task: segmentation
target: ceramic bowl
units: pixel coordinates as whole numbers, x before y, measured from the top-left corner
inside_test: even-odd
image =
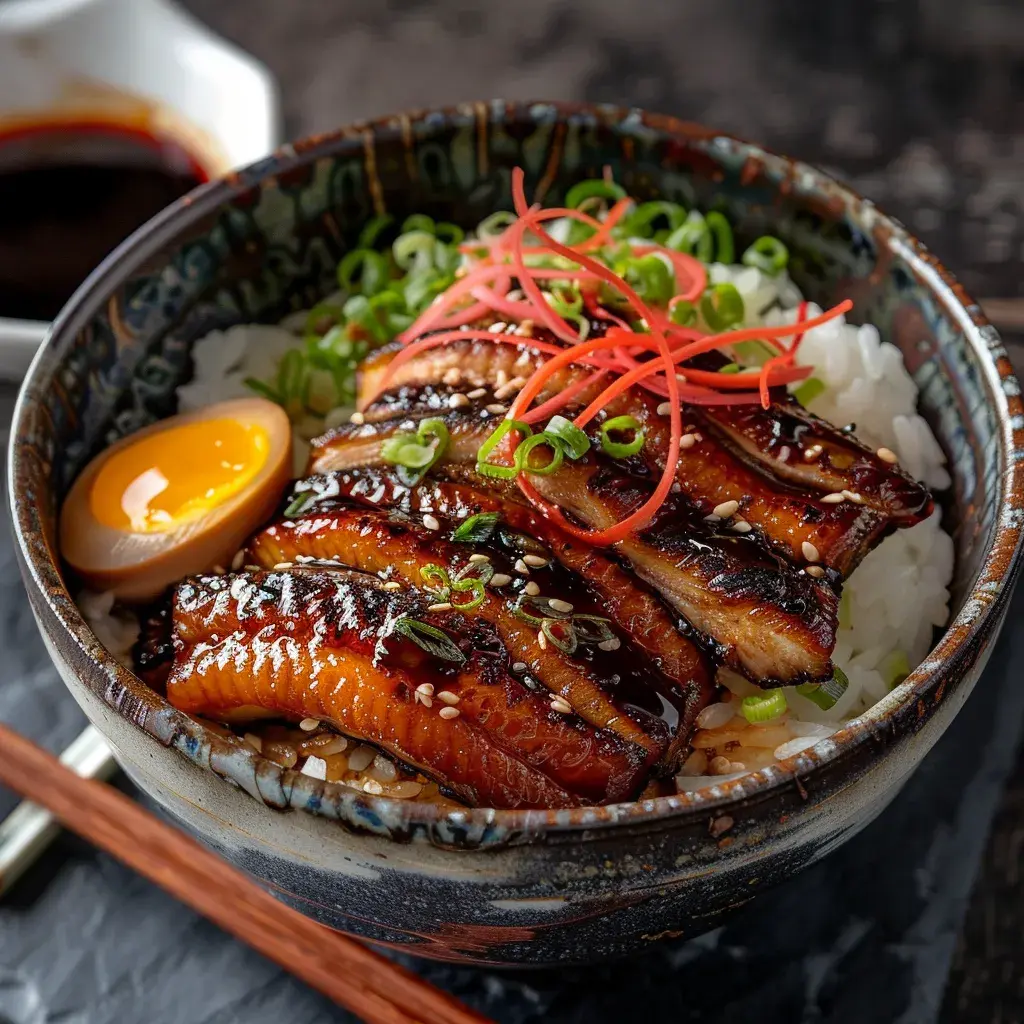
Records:
[[[203,186],[146,225],[101,266],[66,307],[26,381],[16,413],[10,467],[12,510],[28,592],[48,646],[70,690],[108,740],[129,777],[186,829],[270,886],[287,902],[328,925],[428,957],[489,964],[590,962],[717,925],[723,915],[837,847],[881,811],[955,716],[977,682],[1005,614],[1019,560],[1024,426],[1019,389],[995,332],[942,266],[898,224],[824,173],[724,135],[666,117],[607,107],[494,102],[388,118],[299,142],[226,179]],[[791,247],[794,276],[807,295],[823,304],[850,295],[858,318],[875,323],[901,349],[921,391],[922,408],[947,453],[954,483],[947,500],[957,542],[952,621],[925,662],[884,700],[836,735],[781,765],[695,794],[621,805],[560,811],[442,810],[368,796],[283,769],[179,713],[114,661],[89,631],[64,585],[55,547],[55,517],[62,495],[87,460],[110,441],[174,411],[174,387],[190,377],[190,343],[211,329],[243,321],[276,321],[289,311],[307,307],[329,287],[338,257],[373,214],[422,212],[469,225],[509,201],[510,170],[525,165],[530,191],[551,204],[569,185],[608,166],[633,196],[725,208],[742,241],[770,230]]]

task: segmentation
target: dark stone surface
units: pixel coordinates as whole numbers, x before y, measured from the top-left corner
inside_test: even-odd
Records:
[[[1016,3],[876,0],[674,3],[664,0],[486,3],[416,0],[189,1],[189,8],[269,64],[283,82],[288,130],[297,134],[408,107],[486,97],[592,99],[634,103],[710,123],[834,168],[922,235],[979,296],[1024,296],[1024,171],[1024,10]],[[1024,633],[1011,628],[1024,610],[1023,592],[977,693],[890,809],[844,849],[742,912],[729,926],[689,943],[666,946],[638,961],[561,974],[505,974],[426,966],[425,973],[500,1021],[594,1022],[638,1019],[794,1022],[935,1021],[956,940],[996,804],[1018,748],[1024,696],[1012,670],[1024,650]],[[342,1021],[351,1019],[102,854],[65,838],[0,906],[0,1024],[208,1024]],[[1014,790],[996,823],[995,845],[970,911],[944,1020],[1020,1020],[1019,790]],[[6,533],[0,547],[0,717],[55,749],[75,734],[82,720],[47,660],[24,599]],[[9,395],[0,403],[0,423],[9,419]],[[14,802],[0,790],[0,815]]]

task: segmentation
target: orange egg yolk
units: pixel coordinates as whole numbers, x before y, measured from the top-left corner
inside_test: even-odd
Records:
[[[152,434],[119,450],[106,461],[94,480],[90,495],[90,508],[97,521],[111,528],[136,533],[164,533],[203,517],[245,488],[267,462],[270,446],[268,433],[260,424],[227,418],[193,422]]]

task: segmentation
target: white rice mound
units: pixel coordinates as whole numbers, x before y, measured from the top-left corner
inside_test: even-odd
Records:
[[[936,513],[914,528],[897,531],[867,556],[845,585],[834,661],[848,676],[849,687],[833,707],[825,711],[790,687],[785,689],[789,711],[767,725],[750,725],[740,713],[740,697],[757,691],[749,682],[723,670],[718,679],[729,689],[726,698],[702,711],[694,739],[695,749],[677,777],[678,790],[688,792],[736,778],[792,756],[818,743],[888,694],[895,663],[905,671],[921,662],[930,648],[934,628],[946,624],[954,557],[953,543]],[[926,422],[916,411],[918,391],[896,346],[881,340],[875,326],[852,326],[841,317],[806,332],[797,362],[811,367],[826,389],[808,404],[811,411],[838,425],[856,424],[856,436],[870,447],[890,447],[910,474],[938,491],[950,486],[943,453]],[[279,326],[241,325],[209,334],[193,345],[194,378],[177,390],[181,412],[250,393],[245,378],[271,379],[284,352],[300,343],[305,313],[289,315]],[[747,266],[712,264],[709,273],[711,283],[732,282],[745,301],[745,326],[795,322],[802,295],[785,272],[774,278]],[[105,646],[127,664],[139,625],[112,613],[113,595],[84,594],[78,598],[83,615]],[[346,421],[352,409],[336,408],[323,419],[311,419],[295,426],[295,475],[304,473],[309,439],[325,428]],[[821,312],[819,306],[808,304],[807,319]]]

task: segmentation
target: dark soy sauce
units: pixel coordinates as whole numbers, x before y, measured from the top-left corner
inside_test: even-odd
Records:
[[[81,282],[126,236],[156,213],[206,179],[207,174],[190,155],[175,144],[132,128],[109,125],[49,125],[0,135],[0,317],[51,320]]]

